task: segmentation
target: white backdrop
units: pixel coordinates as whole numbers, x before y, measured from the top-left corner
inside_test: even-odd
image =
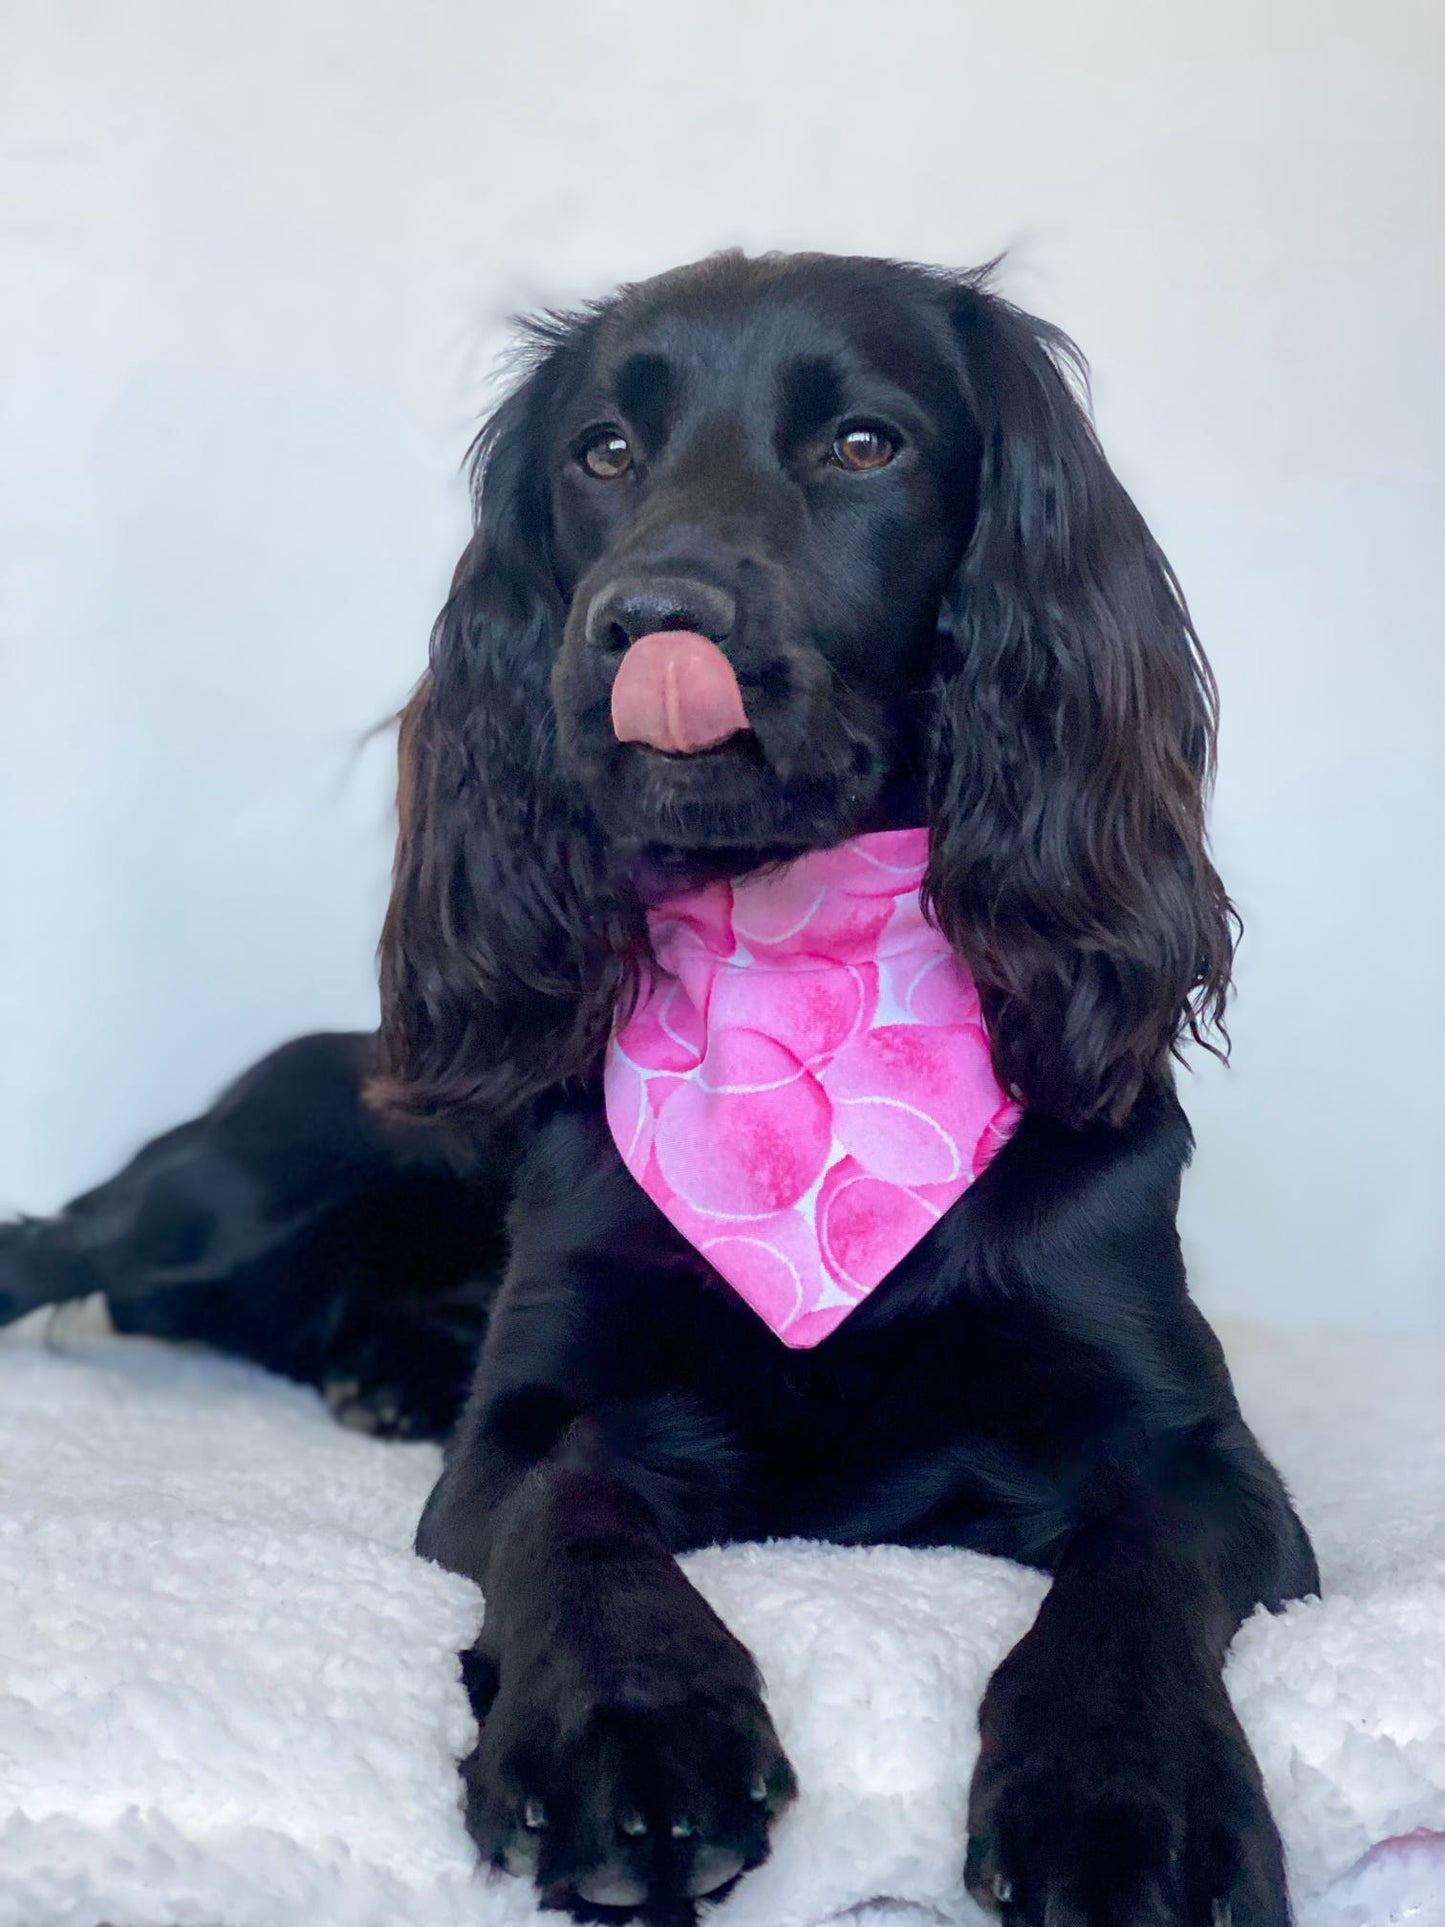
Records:
[[[1008,246],[1005,290],[1070,328],[1092,356],[1104,440],[1180,570],[1223,684],[1225,726],[1215,841],[1246,918],[1233,1072],[1187,1080],[1201,1142],[1186,1223],[1204,1303],[1284,1319],[1445,1327],[1445,1105],[1441,599],[1436,584],[1445,494],[1445,37],[1436,0],[1214,0],[1208,8],[1135,0],[713,0],[127,0],[7,0],[0,28],[3,634],[0,728],[0,1207],[48,1208],[193,1106],[259,1050],[308,1025],[369,1025],[389,841],[390,745],[357,743],[413,681],[466,523],[459,470],[508,310],[580,296],[723,245],[820,247],[970,263]]]

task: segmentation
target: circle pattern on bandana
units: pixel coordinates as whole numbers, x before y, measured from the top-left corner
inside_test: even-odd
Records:
[[[994,1078],[976,987],[920,907],[928,833],[913,829],[865,836],[757,878],[714,885],[658,906],[648,916],[658,968],[632,1016],[613,1037],[605,1072],[606,1109],[614,1140],[630,1171],[661,1210],[789,1346],[815,1345],[879,1284],[971,1184],[1012,1133],[1020,1112]]]

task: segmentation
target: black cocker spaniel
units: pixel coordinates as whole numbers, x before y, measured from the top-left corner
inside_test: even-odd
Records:
[[[1218,1344],[1188,1297],[1174,1217],[1191,1135],[1172,1088],[1178,1045],[1216,1029],[1231,976],[1232,913],[1205,846],[1215,692],[1172,571],[1094,439],[1072,344],[968,275],[866,259],[723,255],[532,327],[527,368],[477,446],[475,527],[401,731],[400,840],[383,944],[381,1036],[296,1042],[63,1215],[0,1233],[0,1313],[101,1288],[122,1328],[205,1338],[322,1385],[343,1419],[379,1430],[452,1434],[417,1546],[485,1588],[487,1623],[462,1664],[481,1734],[463,1769],[468,1826],[481,1852],[581,1919],[682,1921],[757,1864],[795,1787],[752,1660],[684,1578],[674,1555],[698,1544],[784,1535],[976,1548],[1048,1570],[1053,1589],[988,1688],[966,1828],[969,1890],[1025,1927],[1286,1927],[1281,1845],[1220,1671],[1239,1621],[1317,1588],[1309,1540],[1239,1413]],[[959,1158],[962,1064],[1001,1101],[987,1155]],[[912,844],[920,867],[875,896],[845,879]],[[929,956],[903,983],[889,941],[905,924]],[[773,1306],[756,1266],[771,1264],[815,1322]],[[782,915],[800,878],[810,893],[801,922]]]

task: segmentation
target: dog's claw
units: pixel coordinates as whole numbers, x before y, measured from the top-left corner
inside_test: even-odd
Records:
[[[544,1829],[546,1825],[546,1814],[542,1803],[534,1798],[529,1798],[525,1804],[523,1816],[525,1828],[534,1831]]]

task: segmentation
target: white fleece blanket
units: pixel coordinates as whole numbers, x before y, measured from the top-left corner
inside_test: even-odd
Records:
[[[234,1364],[127,1339],[51,1334],[35,1321],[0,1347],[0,1927],[512,1927],[536,1916],[523,1884],[475,1873],[456,1807],[454,1763],[471,1729],[454,1653],[474,1633],[480,1603],[473,1587],[413,1558],[408,1539],[439,1462],[432,1447],[381,1445],[336,1428],[314,1396]],[[1328,1597],[1245,1625],[1230,1657],[1229,1685],[1261,1761],[1287,1844],[1301,1927],[1441,1927],[1445,1920],[1445,1343],[1234,1333],[1231,1351],[1245,1410],[1288,1477],[1320,1552]],[[687,1561],[697,1583],[762,1660],[777,1723],[805,1792],[778,1830],[774,1858],[710,1916],[716,1927],[923,1927],[980,1921],[958,1881],[976,1705],[986,1675],[1031,1619],[1043,1581],[980,1555],[783,1545],[706,1552]]]

